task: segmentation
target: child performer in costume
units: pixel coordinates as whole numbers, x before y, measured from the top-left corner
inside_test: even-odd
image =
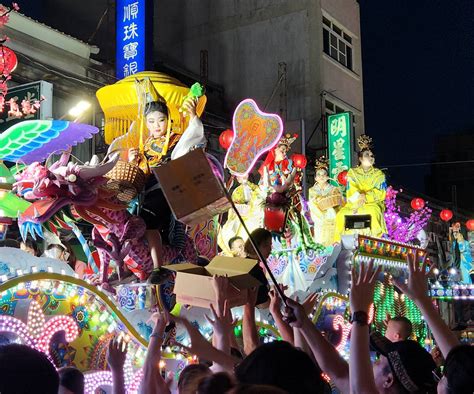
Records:
[[[151,173],[151,168],[158,166],[169,160],[177,159],[187,153],[194,148],[204,146],[206,142],[202,122],[196,114],[196,100],[191,98],[184,101],[183,108],[190,117],[190,121],[186,130],[181,134],[173,132],[168,108],[164,100],[156,101],[146,104],[144,113],[146,121],[146,125],[149,135],[145,142],[143,154],[136,147],[129,150],[129,161],[138,165],[149,176],[145,191],[144,201],[139,215],[145,220],[147,226],[146,235],[154,266],[154,270],[148,279],[149,283],[157,283],[161,282],[160,267],[164,264],[163,257],[163,243],[182,249],[186,247],[185,225],[175,220],[158,182]]]
[[[338,188],[330,184],[328,175],[329,171],[328,159],[323,156],[316,160],[315,172],[316,170],[315,178],[316,182],[309,190],[309,197],[308,202],[309,208],[314,225],[314,241],[328,247],[332,245],[334,238],[336,213],[342,201],[342,196]]]
[[[374,167],[375,158],[371,148],[372,139],[365,135],[358,137],[358,143],[360,150],[358,157],[359,161],[359,166],[349,169],[347,176],[347,203],[338,213],[336,217],[336,228],[335,241],[340,241],[342,234],[351,232],[345,232],[345,215],[370,215],[371,221],[370,236],[379,237],[387,233],[387,231],[384,217],[386,189],[385,175],[381,170]]]

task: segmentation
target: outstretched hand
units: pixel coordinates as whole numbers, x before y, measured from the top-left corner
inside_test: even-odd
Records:
[[[313,310],[314,309],[319,298],[319,295],[316,293],[310,293],[305,299],[302,304],[303,307],[307,315],[309,315]]]
[[[287,321],[290,326],[297,328],[301,328],[305,322],[309,319],[303,306],[297,301],[287,298],[286,301],[286,307],[284,313]]]
[[[352,313],[360,311],[368,313],[370,306],[373,302],[376,279],[381,270],[382,266],[378,266],[374,269],[373,259],[371,260],[366,267],[362,262],[359,266],[359,270],[358,271],[354,265],[352,268],[352,283],[350,295],[350,305]]]
[[[115,337],[109,341],[107,353],[107,362],[110,367],[112,371],[123,371],[123,367],[125,362],[127,351],[128,346],[123,343],[118,337]]]
[[[210,303],[210,308],[213,316],[212,320],[206,313],[205,317],[211,325],[213,329],[214,334],[222,338],[226,338],[229,337],[233,328],[233,319],[232,314],[228,305],[228,301],[226,299],[224,305],[224,309],[222,314],[216,312],[214,306]]]
[[[407,283],[403,283],[399,281],[394,281],[394,285],[415,302],[428,298],[428,277],[432,272],[434,265],[428,270],[427,269],[429,261],[427,258],[426,253],[423,257],[423,262],[421,265],[416,262],[416,255],[409,253],[407,256],[407,260],[409,271],[409,275]]]

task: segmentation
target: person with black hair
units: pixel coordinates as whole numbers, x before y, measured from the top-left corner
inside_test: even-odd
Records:
[[[266,306],[269,301],[268,290],[269,292],[269,284],[264,271],[261,266],[257,263],[248,274],[252,275],[256,279],[261,282],[261,284],[258,289],[256,304],[258,306]],[[272,249],[272,236],[271,232],[263,228],[258,228],[251,233],[251,236],[262,255],[266,259],[270,256]],[[249,238],[245,243],[244,250],[247,257],[251,259],[260,260]]]
[[[233,257],[238,257],[243,258],[247,257],[246,253],[245,252],[245,243],[242,237],[238,236],[234,236],[229,240],[228,245]]]
[[[388,320],[387,324],[387,328],[385,333],[385,337],[389,339],[390,341],[395,342],[408,339],[412,336],[413,329],[411,321],[407,318],[403,316],[397,316]]]
[[[202,123],[196,113],[197,99],[188,99],[183,104],[183,108],[190,117],[188,128],[182,133],[178,130],[173,129],[168,108],[164,100],[149,102],[145,107],[144,113],[146,127],[149,133],[144,145],[144,151],[140,152],[138,148],[131,148],[128,153],[128,161],[137,165],[148,175],[148,181],[145,187],[144,200],[139,213],[146,223],[146,238],[149,246],[154,268],[148,280],[149,284],[160,284],[169,273],[161,271],[160,267],[164,265],[163,256],[163,243],[167,244],[182,250],[186,247],[185,225],[175,220],[161,188],[151,173],[151,168],[159,166],[169,160],[173,160],[185,154],[194,147],[205,145],[206,140],[204,134]]]
[[[209,367],[202,364],[190,364],[181,371],[178,381],[178,394],[195,394],[202,380],[206,379],[208,377],[212,376],[212,373]]]
[[[20,240],[20,249],[34,256],[39,256],[39,250],[37,244],[38,243],[34,241],[29,237],[24,240]]]
[[[59,386],[59,375],[54,366],[45,354],[28,346],[19,344],[11,344],[0,346],[0,393],[5,394],[29,394],[33,393],[44,394],[57,394]]]
[[[474,391],[474,347],[467,345],[461,345],[454,348],[449,352],[444,365],[443,376],[438,385],[438,394],[472,394]]]
[[[328,384],[322,378],[321,371],[313,362],[305,352],[294,347],[290,343],[283,341],[276,341],[270,343],[264,344],[258,347],[235,368],[235,373],[237,380],[241,383],[274,386],[284,390],[289,393],[299,394],[312,393],[323,393]]]
[[[84,385],[85,385],[83,373],[76,368],[70,367],[63,367],[58,370],[59,375],[60,379],[60,385],[59,389],[58,394],[84,394]]]

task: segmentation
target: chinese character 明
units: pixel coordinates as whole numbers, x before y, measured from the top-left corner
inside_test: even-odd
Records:
[[[339,116],[338,118],[331,121],[330,130],[330,132],[332,136],[336,136],[340,135],[342,137],[346,137],[347,133],[347,129],[346,125],[345,118],[344,116]]]
[[[134,74],[138,72],[138,65],[136,61],[129,63],[129,71],[130,75]]]
[[[129,25],[124,26],[124,36],[123,41],[124,41],[138,37],[137,29],[138,27],[136,23],[133,22]]]
[[[130,75],[130,69],[128,64],[125,64],[123,67],[123,71],[124,77],[126,77]]]
[[[136,57],[137,55],[137,49],[138,43],[136,42],[132,42],[123,46],[123,55],[126,60],[132,59]]]
[[[333,145],[333,149],[331,154],[334,158],[336,160],[345,160],[344,142],[344,138],[340,138],[334,142]]]

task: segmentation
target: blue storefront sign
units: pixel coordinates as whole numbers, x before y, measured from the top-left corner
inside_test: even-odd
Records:
[[[151,43],[147,41],[152,39],[151,27],[152,15],[152,8],[149,0],[117,0],[116,5],[116,77],[120,79],[147,69],[147,56],[148,48]]]

